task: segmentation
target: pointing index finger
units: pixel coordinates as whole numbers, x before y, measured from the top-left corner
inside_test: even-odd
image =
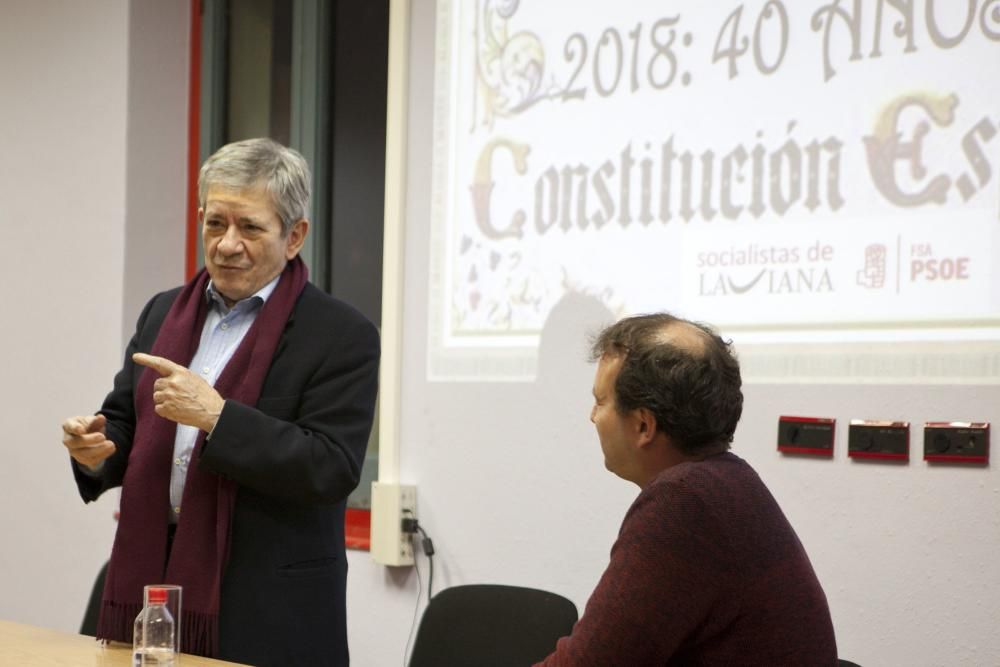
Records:
[[[141,353],[135,353],[131,356],[134,363],[151,368],[162,376],[165,376],[182,369],[183,367],[168,359],[162,357]]]

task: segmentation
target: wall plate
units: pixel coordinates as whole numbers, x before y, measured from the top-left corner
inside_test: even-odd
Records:
[[[372,485],[371,538],[370,554],[374,562],[389,566],[414,566],[414,556],[412,534],[402,532],[402,518],[416,518],[416,486],[374,481]]]
[[[832,457],[833,452],[835,429],[835,420],[830,418],[801,417],[791,416],[780,416],[778,431],[778,450],[785,453],[806,454]]]
[[[932,462],[953,462],[987,464],[989,457],[989,422],[926,422],[924,428],[924,460]]]
[[[848,456],[852,458],[865,459],[900,460],[909,461],[909,422],[868,420],[854,420],[850,421],[848,433]]]

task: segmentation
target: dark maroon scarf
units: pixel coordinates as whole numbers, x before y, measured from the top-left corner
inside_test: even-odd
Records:
[[[121,513],[106,580],[97,632],[97,638],[131,642],[134,619],[142,609],[143,585],[161,583],[180,584],[183,588],[181,635],[183,652],[212,656],[218,653],[218,620],[222,579],[228,557],[231,523],[237,488],[235,483],[198,467],[206,433],[199,434],[189,465],[182,500],[183,510],[168,563],[166,559],[170,473],[177,424],[155,414],[152,395],[157,373],[148,368],[143,371],[134,392],[136,424],[132,447],[122,486]],[[308,278],[308,270],[298,256],[287,265],[277,285],[214,386],[222,397],[255,406],[284,327]],[[188,367],[197,349],[208,310],[205,293],[209,278],[203,269],[181,290],[163,322],[150,353]]]

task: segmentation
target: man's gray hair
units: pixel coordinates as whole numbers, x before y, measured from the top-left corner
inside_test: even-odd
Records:
[[[204,209],[209,188],[217,186],[238,191],[263,185],[269,195],[273,206],[282,223],[282,236],[286,236],[294,223],[307,217],[311,187],[310,170],[304,157],[298,152],[267,138],[255,138],[227,144],[219,149],[207,159],[200,169],[198,182],[199,206]]]

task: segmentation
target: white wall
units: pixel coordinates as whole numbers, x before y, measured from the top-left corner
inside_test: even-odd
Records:
[[[0,472],[2,491],[0,569],[0,618],[75,631],[79,626],[94,577],[110,551],[116,493],[86,507],[78,497],[59,435],[63,417],[96,411],[120,362],[124,330],[130,329],[138,313],[133,284],[147,294],[154,283],[161,289],[179,281],[183,273],[183,247],[177,233],[146,235],[160,224],[183,226],[184,191],[176,176],[157,184],[153,179],[159,169],[183,176],[186,141],[187,3],[143,1],[3,0],[0,6],[0,226],[5,240],[0,272],[5,311],[0,360],[5,381],[0,384],[8,457]],[[161,99],[155,103],[147,96],[156,88]]]
[[[181,278],[186,99],[187,2],[0,0],[0,225],[5,241],[0,277],[6,309],[0,347],[5,381],[0,387],[10,457],[0,469],[3,508],[0,512],[0,618],[71,630],[77,628],[93,576],[110,551],[114,498],[86,507],[78,499],[59,440],[59,422],[65,416],[95,409],[107,388],[142,299]],[[865,665],[1000,665],[1000,560],[1000,480],[994,464],[987,468],[929,467],[920,460],[919,428],[912,435],[913,460],[908,466],[848,462],[841,428],[833,461],[782,458],[774,450],[778,414],[795,413],[851,418],[999,420],[996,387],[842,387],[750,386],[735,449],[758,469],[799,531],[830,599],[842,655]],[[425,384],[429,170],[421,161],[432,141],[428,115],[410,129],[411,181],[408,186],[401,480],[418,484],[420,519],[437,544],[434,590],[461,583],[496,582],[544,587],[570,596],[581,609],[606,563],[611,543],[635,489],[606,473],[588,418],[591,369],[583,360],[585,331],[602,323],[607,314],[585,299],[568,301],[547,330],[538,382],[505,386]],[[413,569],[374,566],[363,551],[350,553],[349,622],[354,665],[400,665],[416,602],[417,582]],[[415,104],[430,108],[433,1],[414,1],[411,84]]]
[[[130,0],[128,68],[128,107],[126,159],[126,227],[123,284],[124,290],[122,334],[125,341],[134,333],[136,318],[153,293],[179,285],[184,279],[187,210],[188,106],[190,55],[190,1]]]
[[[798,531],[828,596],[842,656],[864,665],[1000,665],[1000,529],[1000,474],[995,463],[987,467],[929,466],[922,461],[922,422],[938,420],[992,421],[1000,419],[1000,388],[972,386],[750,386],[745,389],[745,409],[733,449],[757,469]],[[418,485],[418,519],[436,542],[434,591],[456,584],[491,582],[543,587],[571,597],[581,611],[606,563],[618,526],[637,489],[607,473],[588,417],[593,368],[584,361],[587,334],[608,321],[608,312],[584,296],[567,299],[550,318],[543,333],[539,379],[532,383],[491,384],[426,382],[430,175],[433,30],[433,1],[415,0],[411,9],[409,167],[407,189],[400,481]],[[417,601],[417,579],[412,569],[375,567],[362,552],[350,554],[349,619],[352,657],[360,667],[401,664]],[[852,418],[908,420],[912,423],[910,464],[858,463],[846,458],[846,422]],[[780,413],[832,417],[838,420],[836,454],[832,460],[785,457],[776,452],[777,421]],[[419,558],[426,596],[427,562]]]

